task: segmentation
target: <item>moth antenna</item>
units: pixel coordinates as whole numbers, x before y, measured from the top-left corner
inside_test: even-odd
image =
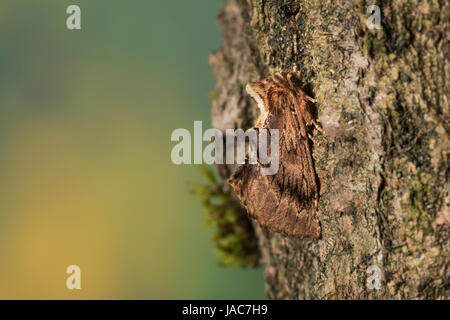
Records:
[[[305,99],[311,102],[316,103],[317,101],[317,99],[312,98],[305,94]]]
[[[309,134],[307,134],[309,139],[315,144],[317,143],[315,139],[308,133]]]
[[[315,128],[322,133],[324,133],[324,130],[319,126],[317,122],[313,119],[312,122]]]

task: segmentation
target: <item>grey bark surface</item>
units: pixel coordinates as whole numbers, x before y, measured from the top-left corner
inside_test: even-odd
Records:
[[[449,187],[449,107],[450,5],[448,1],[380,1],[382,30],[368,29],[366,25],[368,3],[363,1],[293,0],[234,0],[225,4],[217,20],[224,39],[223,47],[209,57],[216,76],[216,98],[213,102],[212,115],[213,126],[222,130],[229,128],[250,128],[257,115],[257,107],[245,92],[245,84],[279,71],[301,70],[303,77],[303,90],[316,99],[317,116],[326,134],[314,130],[313,158],[320,183],[319,215],[322,231],[320,240],[302,239],[271,233],[256,226],[265,274],[267,297],[274,299],[426,299],[449,299]],[[366,286],[367,270],[373,264],[381,269],[381,290],[371,290]],[[233,168],[221,167],[219,171],[225,180]]]

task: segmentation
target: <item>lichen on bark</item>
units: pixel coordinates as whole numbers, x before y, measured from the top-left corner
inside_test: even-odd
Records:
[[[245,84],[276,72],[299,70],[303,73],[303,90],[317,99],[317,115],[326,133],[314,132],[313,156],[318,177],[324,192],[319,199],[319,215],[323,233],[319,240],[294,238],[257,229],[266,277],[266,291],[269,298],[309,299],[334,298],[449,298],[449,175],[449,63],[450,49],[449,36],[450,4],[444,1],[384,1],[380,3],[382,30],[370,30],[366,26],[368,4],[364,1],[294,0],[235,0],[225,4],[219,16],[219,25],[224,38],[223,48],[211,55],[210,60],[217,79],[216,89],[217,99],[213,100],[212,119],[215,128],[250,128],[258,110],[244,92]],[[382,290],[367,290],[366,271],[369,265],[378,265],[382,271]],[[226,179],[234,168],[225,166],[220,169],[222,177]]]

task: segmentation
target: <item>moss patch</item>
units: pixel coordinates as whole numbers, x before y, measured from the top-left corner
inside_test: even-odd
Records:
[[[216,248],[219,259],[219,265],[223,266],[240,267],[254,267],[258,266],[260,257],[257,242],[252,225],[245,212],[233,196],[229,188],[224,186],[215,176],[212,170],[206,166],[202,166],[200,170],[208,183],[204,185],[190,184],[190,193],[200,197],[207,218],[206,225],[214,230],[212,238]]]

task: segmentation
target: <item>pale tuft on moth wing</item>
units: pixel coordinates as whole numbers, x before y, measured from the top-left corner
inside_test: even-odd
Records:
[[[253,98],[254,98],[258,105],[258,107],[261,111],[262,112],[267,112],[267,109],[261,96],[258,94],[256,92],[253,88],[250,82],[246,86],[246,90],[249,95]]]

